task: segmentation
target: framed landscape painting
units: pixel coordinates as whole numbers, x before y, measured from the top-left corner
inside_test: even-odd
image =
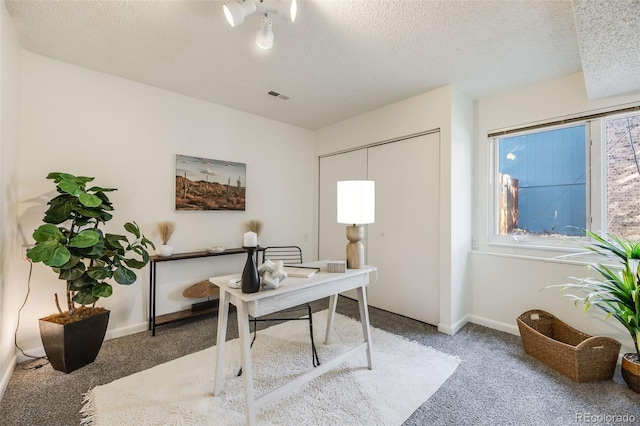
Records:
[[[175,162],[175,210],[180,211],[228,210],[244,211],[246,196],[246,164],[227,161],[195,157],[177,154]]]

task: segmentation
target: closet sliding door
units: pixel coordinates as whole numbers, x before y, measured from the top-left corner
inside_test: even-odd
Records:
[[[435,325],[439,324],[439,232],[440,228],[439,211],[439,133],[434,133],[368,149],[368,179],[376,181],[376,222],[368,226],[367,263],[378,267],[378,282],[368,287],[367,293],[369,305]]]
[[[439,132],[399,141],[360,149],[346,153],[320,158],[319,216],[319,244],[318,251],[320,259],[346,259],[346,225],[336,223],[336,182],[342,180],[363,179],[374,180],[376,185],[376,222],[365,226],[365,263],[378,267],[378,278],[375,284],[375,273],[371,277],[372,284],[367,289],[369,305],[435,325],[439,323],[439,174]]]

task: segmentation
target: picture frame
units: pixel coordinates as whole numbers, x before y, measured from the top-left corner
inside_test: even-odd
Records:
[[[175,159],[175,211],[210,211],[221,210],[246,211],[246,164],[236,162],[176,154]]]

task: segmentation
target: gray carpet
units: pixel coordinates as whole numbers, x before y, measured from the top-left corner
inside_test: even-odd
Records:
[[[567,425],[585,423],[610,424],[640,424],[640,395],[626,388],[618,368],[612,381],[577,384],[552,370],[523,352],[519,337],[475,325],[469,324],[453,337],[438,333],[435,327],[371,307],[370,314],[373,326],[408,338],[461,358],[461,364],[445,384],[406,421],[404,425]],[[159,327],[155,338],[147,331],[105,342],[95,363],[69,374],[56,372],[48,365],[38,369],[24,369],[29,363],[17,366],[0,405],[0,425],[79,425],[82,395],[91,388],[205,348],[215,344],[216,330],[215,315]],[[357,302],[341,297],[338,303],[338,312],[358,319]],[[237,338],[236,315],[231,315],[227,339]],[[314,312],[327,308],[327,300],[313,303]]]

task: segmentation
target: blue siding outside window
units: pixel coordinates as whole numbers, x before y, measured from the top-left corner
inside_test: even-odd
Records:
[[[536,234],[555,233],[569,235],[582,235],[578,228],[586,228],[586,125],[576,126],[499,139],[499,172],[518,180],[518,228]]]

